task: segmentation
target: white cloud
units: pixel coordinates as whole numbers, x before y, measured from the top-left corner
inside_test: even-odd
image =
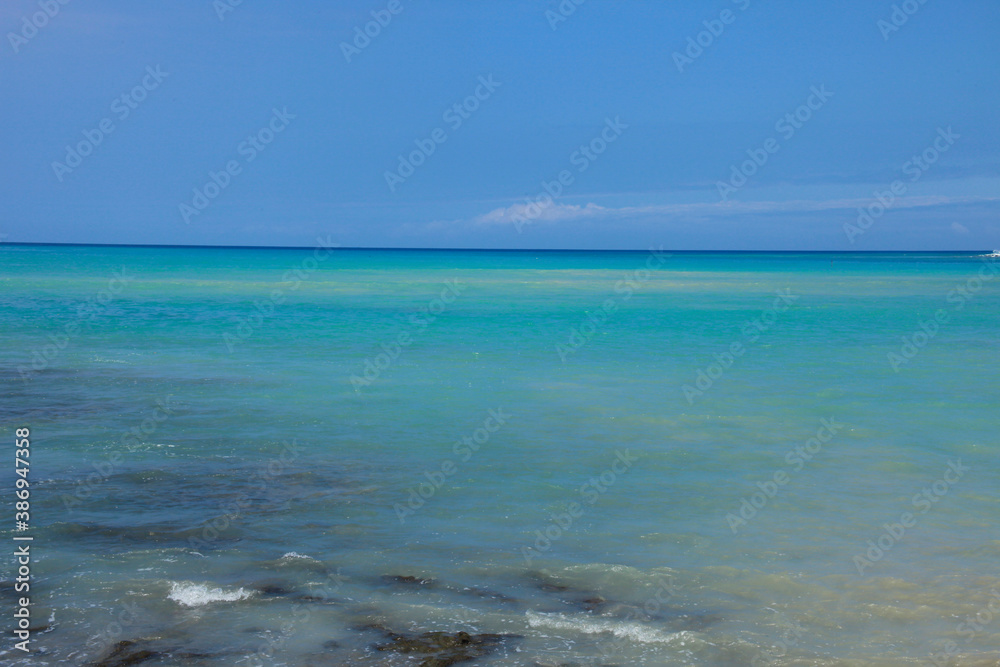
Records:
[[[957,222],[953,222],[951,225],[951,229],[958,233],[963,234],[969,234],[969,229],[963,225]]]
[[[536,222],[550,222],[598,216],[614,212],[616,209],[608,209],[590,202],[585,206],[551,203],[547,205],[541,204],[515,204],[508,207],[501,207],[474,218],[472,223],[479,225],[512,224],[516,219],[521,218]]]
[[[616,218],[632,216],[680,216],[707,217],[786,212],[811,212],[837,210],[851,210],[872,204],[871,198],[857,199],[717,202],[618,207],[604,207],[590,202],[584,206],[554,203],[544,204],[515,204],[508,207],[500,207],[472,219],[473,225],[482,226],[512,224],[519,218],[531,223],[552,223],[591,218]],[[892,205],[893,210],[959,204],[1000,200],[995,198],[930,196],[899,197]]]

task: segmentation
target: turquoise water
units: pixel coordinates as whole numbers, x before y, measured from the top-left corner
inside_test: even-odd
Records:
[[[389,635],[463,631],[509,635],[467,665],[892,665],[943,663],[995,666],[1000,648],[1000,556],[997,447],[1000,329],[1000,265],[981,254],[689,253],[414,251],[57,247],[0,245],[0,331],[3,440],[14,450],[14,428],[31,428],[32,656],[3,645],[6,664],[87,664],[107,655],[122,640],[150,653],[142,664],[418,665],[429,655],[376,649]],[[13,461],[3,473],[5,509],[13,516]],[[8,560],[2,599],[14,608],[13,568]]]

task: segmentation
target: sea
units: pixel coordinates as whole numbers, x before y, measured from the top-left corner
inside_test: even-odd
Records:
[[[30,245],[0,244],[0,417],[3,565],[0,662],[5,665],[452,665],[997,666],[1000,662],[1000,258],[987,252],[904,253],[410,250],[342,249],[320,238],[315,246],[295,249]]]

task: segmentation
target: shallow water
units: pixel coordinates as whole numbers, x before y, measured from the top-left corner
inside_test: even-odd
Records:
[[[957,665],[997,665],[1000,640],[997,431],[1000,274],[991,259],[969,254],[649,253],[402,251],[95,248],[16,246],[0,245],[0,367],[5,438],[12,450],[14,427],[32,428],[33,656],[2,647],[5,664],[87,664],[126,640],[153,653],[143,664],[415,665],[430,655],[383,650],[391,636],[439,631],[506,634],[471,664],[537,665],[888,665],[931,664],[930,654],[950,649]]]

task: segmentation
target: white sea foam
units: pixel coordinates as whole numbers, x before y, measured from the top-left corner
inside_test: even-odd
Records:
[[[674,633],[664,632],[639,623],[610,619],[596,619],[592,617],[572,616],[557,613],[546,614],[527,611],[528,627],[537,628],[547,628],[555,630],[565,630],[588,634],[610,633],[616,637],[646,644],[656,643],[677,644],[683,645],[692,640],[700,641],[695,633],[684,631]]]
[[[317,560],[307,555],[300,554],[296,552],[292,551],[284,554],[281,558],[282,560],[287,559],[301,559],[313,561]]]
[[[207,585],[188,582],[171,582],[171,588],[168,598],[184,606],[194,607],[201,606],[214,602],[232,602],[246,599],[252,596],[252,592],[239,588],[235,590],[225,590],[221,588],[211,588]]]

